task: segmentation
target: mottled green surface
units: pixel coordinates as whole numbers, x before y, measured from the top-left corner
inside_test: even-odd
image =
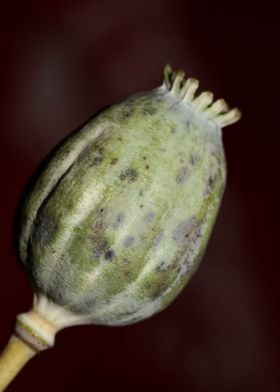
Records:
[[[225,182],[225,162],[219,126],[196,111],[163,86],[150,92],[135,95],[99,114],[61,147],[39,179],[24,206],[20,242],[21,257],[37,288],[55,302],[76,313],[91,315],[92,322],[113,325],[129,324],[148,317],[166,307],[181,291],[199,264],[206,246],[222,196]]]

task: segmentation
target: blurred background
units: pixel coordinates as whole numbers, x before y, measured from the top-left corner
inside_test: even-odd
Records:
[[[167,62],[199,79],[202,90],[213,90],[216,98],[225,97],[231,106],[238,106],[243,112],[242,121],[224,130],[224,141],[228,162],[228,183],[221,210],[206,254],[199,270],[179,298],[165,311],[149,320],[129,327],[115,328],[90,326],[70,328],[59,333],[55,347],[32,360],[9,388],[9,392],[26,390],[33,391],[114,391],[235,392],[280,392],[279,240],[279,60],[279,33],[280,13],[278,1],[255,2],[251,1],[142,0],[138,2],[129,0],[75,1],[25,1],[2,2],[0,11],[1,73],[1,155],[1,173],[0,212],[1,216],[0,321],[0,349],[4,346],[13,328],[16,314],[28,310],[32,300],[31,290],[23,271],[18,266],[12,244],[12,229],[15,211],[22,189],[42,159],[58,142],[90,117],[97,110],[134,92],[152,88],[160,84],[162,66]]]

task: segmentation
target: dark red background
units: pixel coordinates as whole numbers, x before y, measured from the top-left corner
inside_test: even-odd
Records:
[[[54,1],[23,1],[1,2],[1,89],[1,179],[0,344],[3,348],[13,327],[16,314],[29,308],[33,296],[24,274],[17,264],[12,245],[12,221],[22,188],[38,164],[54,145],[99,109],[133,92],[152,88],[160,83],[162,66],[167,61],[199,79],[203,90],[213,90],[216,97],[224,97],[232,105],[240,107],[243,113],[243,121],[224,130],[224,141],[228,159],[228,184],[221,211],[205,257],[198,272],[179,298],[165,311],[149,320],[130,327],[110,328],[92,326],[71,328],[58,334],[55,347],[32,360],[10,387],[9,391],[114,391],[234,392],[276,392],[280,390],[279,369],[280,360],[279,269],[279,89],[279,10],[278,1],[208,1],[186,0]]]

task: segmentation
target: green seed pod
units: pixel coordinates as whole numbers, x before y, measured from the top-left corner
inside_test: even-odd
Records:
[[[198,82],[194,79],[185,80],[183,72],[173,73],[167,65],[164,70],[163,84],[154,90],[134,95],[100,113],[66,141],[53,156],[25,202],[22,213],[19,244],[21,260],[30,276],[35,288],[35,309],[60,327],[81,323],[91,323],[107,325],[122,325],[134,323],[161,311],[179,294],[198,266],[205,250],[221,201],[226,179],[225,159],[221,135],[221,128],[239,120],[240,114],[237,109],[229,110],[223,99],[213,102],[213,95],[207,91],[195,98]]]

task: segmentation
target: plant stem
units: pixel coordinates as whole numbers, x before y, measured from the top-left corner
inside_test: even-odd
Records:
[[[28,345],[19,337],[13,334],[10,339],[7,345],[4,349],[0,356],[0,392],[4,391],[5,389],[16,376],[23,367],[37,352]]]
[[[35,295],[33,306],[28,312],[19,314],[16,319],[15,332],[11,337],[6,347],[0,355],[0,392],[4,391],[9,384],[16,376],[26,363],[37,353],[53,347],[55,340],[55,336],[58,331],[69,326],[85,323],[87,320],[80,316],[74,314],[54,303],[42,294]]]
[[[41,314],[36,310],[32,308],[31,310],[26,313],[19,314],[16,319],[15,332],[11,337],[7,345],[0,356],[0,392],[4,391],[9,384],[16,376],[26,363],[37,353],[53,346],[54,344],[54,338],[58,328]]]

